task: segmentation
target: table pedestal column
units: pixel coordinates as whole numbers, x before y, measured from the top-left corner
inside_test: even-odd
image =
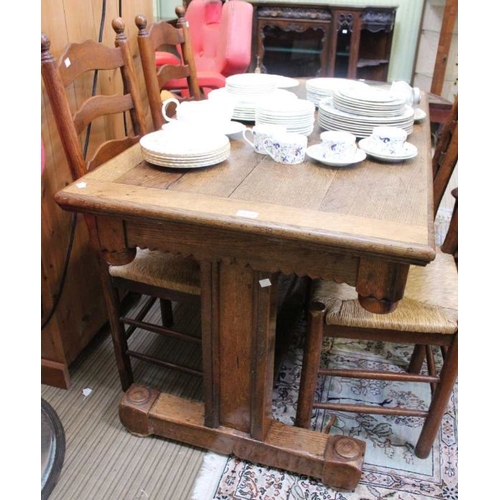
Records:
[[[225,454],[234,454],[238,458],[318,478],[328,486],[353,491],[360,479],[365,450],[365,442],[341,436],[333,436],[280,423],[272,418],[272,398],[276,319],[277,275],[255,271],[247,266],[219,263],[202,263],[202,321],[204,388],[205,403],[197,402],[170,395],[139,385],[133,385],[122,398],[119,412],[122,423],[132,433],[143,436],[156,435]]]

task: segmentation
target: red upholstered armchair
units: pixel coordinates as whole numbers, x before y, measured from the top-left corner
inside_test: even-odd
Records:
[[[225,87],[225,77],[232,75],[246,72],[250,64],[251,54],[253,5],[244,0],[228,0],[224,3],[220,0],[193,0],[189,3],[185,16],[189,24],[190,37],[197,71],[199,85],[206,95],[211,89]],[[156,55],[156,65],[173,64],[175,55],[159,52]],[[166,90],[176,90],[166,85]],[[185,96],[187,89],[180,89]]]

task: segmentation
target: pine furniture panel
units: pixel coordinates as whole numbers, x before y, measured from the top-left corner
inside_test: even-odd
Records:
[[[103,301],[96,257],[89,245],[89,239],[83,219],[78,217],[73,248],[62,295],[55,313],[41,334],[41,383],[64,388],[69,387],[70,381],[68,367],[106,322],[106,313]],[[70,235],[72,216],[58,207],[53,199],[56,192],[71,182],[71,176],[42,82],[41,89],[41,138],[45,146],[46,156],[45,170],[41,178],[41,283],[42,325],[46,319],[53,305],[59,289]],[[52,54],[57,58],[68,43],[90,38],[98,41],[103,7],[102,0],[83,2],[76,0],[44,0],[41,4],[41,30],[50,37]],[[138,68],[140,64],[137,53],[135,16],[140,13],[153,20],[151,0],[130,0],[122,3],[122,13]],[[90,144],[97,143],[123,132],[123,123],[111,120],[91,129]],[[115,34],[111,26],[112,19],[118,15],[119,2],[106,2],[105,19],[103,26],[103,43],[113,46]],[[115,93],[115,86],[121,84],[118,75],[100,75],[98,83],[110,93]],[[75,100],[90,95],[93,81],[91,77],[73,91]],[[143,102],[147,103],[144,86]]]

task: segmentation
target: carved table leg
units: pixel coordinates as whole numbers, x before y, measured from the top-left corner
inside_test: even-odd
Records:
[[[394,311],[399,301],[403,298],[409,267],[408,265],[384,261],[378,259],[362,258],[360,261],[356,283],[356,287],[360,304],[368,311],[379,314],[385,314]]]

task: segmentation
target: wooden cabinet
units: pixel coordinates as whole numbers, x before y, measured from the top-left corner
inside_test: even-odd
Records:
[[[396,11],[396,7],[365,7],[361,8],[318,5],[256,3],[254,10],[252,71],[258,68],[263,72],[294,77],[329,76],[357,79],[361,78],[379,81],[386,81],[388,72]]]

